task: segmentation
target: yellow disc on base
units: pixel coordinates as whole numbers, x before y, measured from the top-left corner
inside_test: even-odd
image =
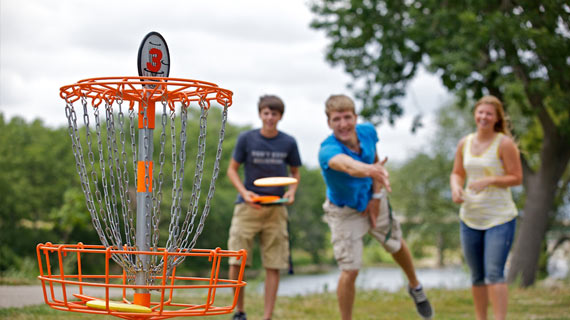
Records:
[[[109,309],[115,311],[125,312],[144,313],[151,313],[152,309],[144,306],[113,301],[109,301]],[[87,302],[86,303],[87,306],[96,309],[105,310],[107,309],[105,300],[98,299],[94,299]]]

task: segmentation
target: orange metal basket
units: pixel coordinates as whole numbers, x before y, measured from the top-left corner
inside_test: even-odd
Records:
[[[153,251],[120,250],[100,245],[86,245],[79,243],[74,245],[48,243],[37,245],[37,257],[45,302],[52,308],[59,310],[85,313],[110,315],[125,319],[163,319],[182,316],[200,316],[226,314],[233,311],[241,288],[246,285],[243,278],[247,254],[245,250],[238,251],[198,249],[187,251],[168,252],[163,248]],[[152,276],[153,284],[147,285],[129,284],[127,273],[111,259],[113,254],[148,255],[158,255],[164,257],[164,261],[176,256],[185,256],[185,263],[206,258],[212,265],[207,277],[177,275],[175,267],[170,276],[164,267],[159,274]],[[227,266],[229,257],[237,258],[241,263],[238,280],[221,279],[219,275],[221,269]],[[109,304],[110,301],[118,301],[124,304],[146,305],[151,310],[147,313],[129,312],[113,310]],[[102,268],[99,274],[85,274],[81,265],[86,261]],[[133,289],[148,289],[151,293],[146,301],[138,301]],[[101,298],[105,303],[104,309],[95,309],[87,306],[87,301]],[[216,294],[222,291],[229,294],[223,294],[216,305]]]

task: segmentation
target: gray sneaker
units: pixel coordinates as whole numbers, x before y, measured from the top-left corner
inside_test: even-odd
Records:
[[[432,319],[433,315],[433,310],[429,301],[425,293],[422,288],[417,290],[410,287],[408,287],[408,292],[413,299],[418,313],[423,319]]]
[[[235,313],[234,314],[232,318],[232,320],[247,320],[246,314],[245,312],[241,312],[239,311]]]

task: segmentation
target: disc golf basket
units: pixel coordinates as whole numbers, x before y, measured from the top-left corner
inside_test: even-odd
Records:
[[[76,312],[111,315],[126,319],[163,319],[181,316],[198,316],[230,313],[235,307],[240,288],[246,285],[243,279],[246,257],[245,249],[238,251],[199,249],[194,248],[209,213],[219,171],[228,108],[232,103],[232,92],[207,82],[175,78],[152,76],[160,73],[155,62],[160,66],[161,61],[150,62],[151,75],[131,77],[91,78],[61,87],[60,96],[66,102],[65,111],[76,167],[93,225],[102,245],[40,243],[36,250],[45,302],[55,309]],[[222,107],[214,163],[205,163],[206,143],[209,109],[214,104]],[[168,238],[164,246],[159,245],[159,227],[166,172],[171,175],[172,186]],[[191,175],[185,169],[187,156],[192,150],[188,145],[189,119],[194,115],[199,121],[194,171]],[[183,263],[191,263],[201,259],[207,261],[210,269],[204,277],[182,275],[177,271]],[[238,280],[223,279],[219,276],[222,266],[227,266],[229,257],[242,260]],[[189,201],[183,198],[183,183],[186,175],[192,176],[192,186]],[[220,290],[233,294],[233,299],[222,305],[216,302],[216,293]],[[212,171],[207,192],[202,192],[202,177],[209,165]],[[158,56],[154,48],[142,47],[152,60]],[[87,261],[91,270],[100,265],[100,271],[94,274],[85,267]],[[159,140],[155,145],[155,129]]]

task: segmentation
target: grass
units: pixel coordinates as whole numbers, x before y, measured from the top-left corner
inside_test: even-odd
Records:
[[[510,298],[508,319],[530,319],[553,320],[569,319],[570,301],[570,287],[567,282],[559,285],[547,287],[538,285],[528,289],[511,288],[509,294]],[[395,320],[418,319],[411,301],[404,289],[394,293],[390,293],[382,291],[358,291],[354,308],[354,319],[386,319]],[[336,297],[335,293],[327,293],[304,296],[286,297],[279,297],[276,306],[273,319],[297,319],[310,320],[339,319]],[[470,289],[458,290],[430,289],[428,294],[436,313],[436,319],[473,319],[473,310]],[[45,305],[30,307],[0,309],[0,319],[28,320],[83,319],[119,319],[108,316],[87,315],[76,313],[54,310]],[[263,307],[263,297],[253,292],[246,292],[246,307],[249,320],[261,319]],[[228,303],[231,297],[227,295],[216,297],[221,305]],[[219,316],[203,317],[211,320],[230,319],[232,315],[221,315]]]

